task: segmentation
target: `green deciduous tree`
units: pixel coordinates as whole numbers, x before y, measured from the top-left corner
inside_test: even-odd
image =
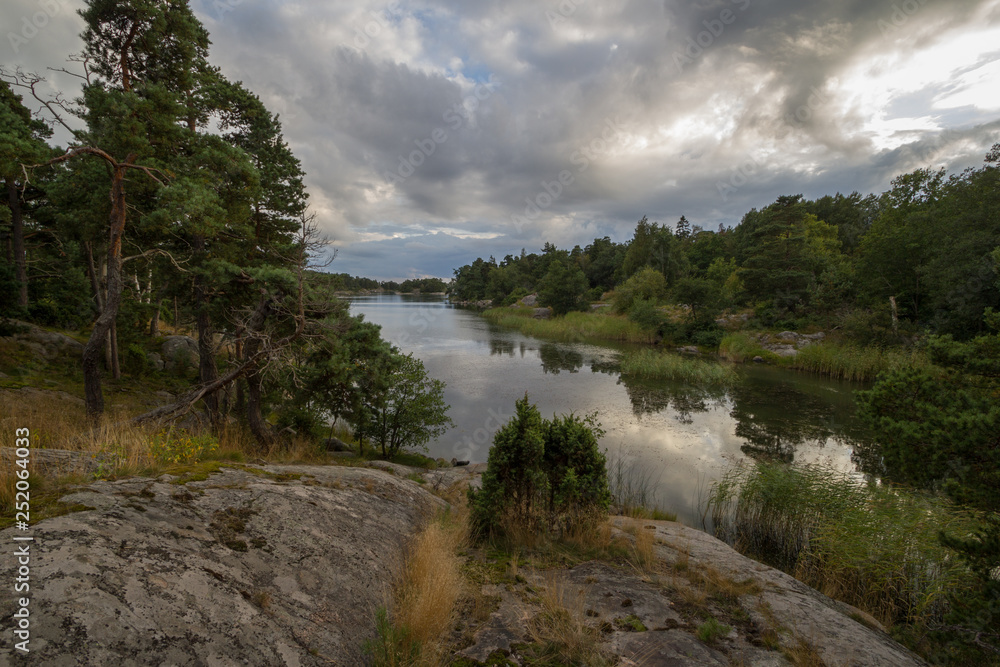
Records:
[[[425,448],[427,441],[444,433],[454,423],[446,414],[448,407],[443,398],[444,382],[428,377],[422,362],[411,354],[403,355],[393,348],[390,353],[373,360],[371,366],[359,386],[359,400],[350,418],[354,424],[356,436],[362,441],[367,438],[380,448],[382,456],[390,458],[399,453],[404,447]]]
[[[563,315],[571,311],[581,310],[586,308],[585,294],[588,286],[586,278],[579,266],[567,259],[568,265],[561,260],[557,259],[550,263],[548,271],[543,279],[539,284],[539,298],[542,305],[551,307],[556,315]]]

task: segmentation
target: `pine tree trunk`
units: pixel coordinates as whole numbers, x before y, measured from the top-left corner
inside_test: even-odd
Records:
[[[112,322],[111,328],[108,335],[109,339],[110,359],[110,368],[113,379],[117,380],[121,380],[120,360],[117,335],[117,329],[116,322]]]
[[[262,412],[263,401],[262,396],[262,377],[259,369],[255,369],[246,375],[247,393],[247,419],[248,425],[261,451],[266,451],[273,443],[274,439],[269,426],[263,417]]]
[[[18,189],[13,179],[6,179],[8,202],[11,212],[11,236],[13,259],[15,267],[16,277],[19,283],[18,305],[25,308],[28,304],[28,281],[26,269],[26,256],[24,242],[23,220]]]
[[[213,334],[209,310],[209,301],[203,277],[196,274],[194,280],[194,304],[196,311],[199,357],[199,375],[201,384],[208,384],[218,379],[218,373],[213,342]],[[213,430],[217,430],[220,421],[217,395],[213,393],[205,397],[204,401]],[[198,236],[194,236],[192,246],[196,254],[202,254],[205,249],[205,238]]]
[[[99,421],[104,411],[104,404],[99,365],[102,349],[113,326],[119,309],[122,291],[121,266],[121,248],[122,236],[126,220],[126,207],[124,182],[125,168],[117,163],[113,165],[111,195],[111,212],[109,218],[109,236],[106,303],[92,330],[83,352],[82,368],[83,372],[86,410],[88,417],[95,422]],[[135,156],[129,156],[124,162],[130,163]]]
[[[155,309],[151,318],[149,333],[150,338],[156,338],[159,334],[158,323],[159,325],[160,312],[163,299],[159,298],[156,302]]]

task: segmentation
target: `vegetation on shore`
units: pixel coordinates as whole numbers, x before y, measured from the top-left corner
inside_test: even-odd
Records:
[[[493,324],[516,329],[526,335],[570,342],[593,342],[602,341],[653,344],[656,335],[624,317],[604,312],[589,313],[583,312],[571,312],[560,318],[542,319],[535,319],[533,309],[525,307],[507,307],[484,310],[483,317]]]
[[[662,352],[646,349],[642,350],[626,352],[621,363],[622,374],[648,379],[664,380],[682,382],[700,386],[726,386],[736,382],[737,374],[731,365],[703,360],[669,352]]]
[[[957,626],[950,630],[956,605],[982,595],[975,572],[939,539],[942,526],[952,534],[971,535],[988,525],[983,514],[957,505],[934,494],[884,484],[868,483],[838,471],[817,466],[790,466],[779,463],[757,462],[734,467],[714,487],[709,504],[716,534],[745,554],[789,573],[825,594],[853,605],[877,618],[898,639],[931,660],[945,664],[984,664],[991,654],[974,645],[975,633],[963,634]]]

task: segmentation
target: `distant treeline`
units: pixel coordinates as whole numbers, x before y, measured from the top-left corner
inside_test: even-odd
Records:
[[[449,286],[443,281],[436,278],[409,279],[401,283],[393,281],[379,281],[369,278],[340,273],[341,274],[326,274],[331,285],[334,289],[355,292],[384,290],[382,291],[411,293],[415,292],[428,293],[444,293]]]
[[[494,306],[509,305],[536,291],[543,305],[549,305],[558,313],[581,309],[613,289],[615,309],[653,327],[671,326],[655,313],[672,304],[685,307],[688,338],[693,330],[709,331],[722,310],[752,310],[752,326],[794,328],[814,325],[835,328],[866,343],[888,343],[925,329],[965,339],[983,331],[983,312],[988,307],[1000,307],[997,272],[1000,255],[1000,144],[993,146],[983,167],[948,176],[945,172],[922,169],[897,177],[889,190],[879,195],[839,194],[808,201],[800,195],[783,196],[762,209],[747,212],[738,226],[706,230],[682,217],[672,226],[640,219],[631,240],[618,244],[606,236],[565,251],[547,242],[541,252],[506,256],[501,260],[480,258],[454,271],[453,295],[462,300],[491,300]]]

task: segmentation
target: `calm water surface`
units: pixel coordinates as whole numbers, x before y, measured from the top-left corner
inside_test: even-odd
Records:
[[[740,366],[741,381],[732,389],[714,392],[679,383],[638,381],[620,377],[618,365],[624,346],[547,342],[491,325],[475,313],[451,306],[444,297],[385,295],[352,299],[351,312],[382,326],[383,337],[423,361],[430,375],[447,383],[445,398],[456,426],[428,447],[430,456],[485,462],[494,431],[513,414],[515,401],[526,393],[546,418],[555,414],[596,412],[606,434],[602,440],[610,459],[621,459],[625,465],[652,477],[659,505],[676,512],[688,525],[701,525],[701,506],[712,483],[740,459],[764,455],[799,462],[820,462],[853,472],[852,451],[867,435],[856,419],[852,392],[860,386],[767,367]]]

